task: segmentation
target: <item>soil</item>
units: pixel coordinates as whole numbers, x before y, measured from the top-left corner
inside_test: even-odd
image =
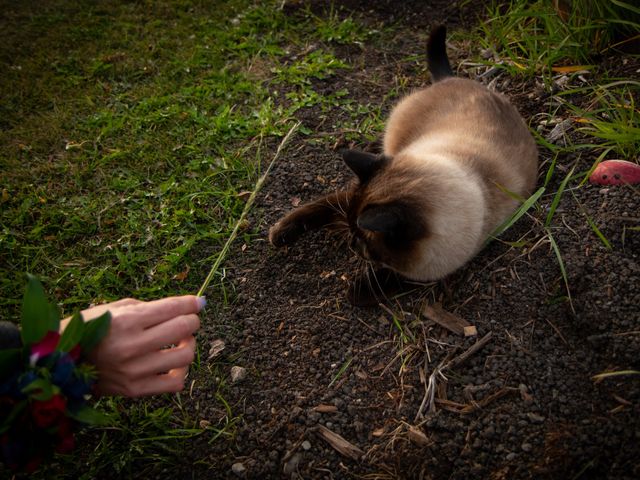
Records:
[[[553,195],[542,197],[542,208],[523,218],[498,241],[494,241],[466,266],[442,282],[420,286],[376,308],[355,308],[345,300],[346,282],[356,274],[357,264],[340,237],[326,232],[310,233],[289,249],[275,250],[266,240],[268,228],[295,205],[346,184],[351,177],[336,152],[328,148],[323,136],[343,113],[339,108],[325,113],[316,108],[301,111],[300,119],[312,135],[294,139],[266,182],[251,222],[261,235],[246,245],[239,241],[226,263],[227,279],[238,299],[219,315],[205,315],[200,340],[205,345],[216,339],[224,339],[226,350],[195,373],[192,397],[197,418],[215,420],[223,415],[212,400],[218,384],[225,381],[224,395],[238,421],[236,439],[208,444],[204,438],[194,440],[193,451],[185,452],[184,476],[203,478],[254,478],[559,479],[628,479],[640,477],[640,376],[619,376],[597,381],[591,377],[604,371],[640,369],[640,237],[637,228],[640,199],[636,188],[585,185],[564,194],[550,228],[562,257],[570,293],[570,300],[556,255],[542,227]],[[428,83],[424,64],[414,62],[423,50],[428,25],[443,20],[454,30],[475,25],[481,2],[468,2],[464,10],[446,1],[351,1],[339,2],[338,15],[351,15],[373,26],[391,23],[405,27],[386,45],[337,46],[336,54],[353,67],[314,85],[319,92],[332,92],[345,88],[361,103],[381,103],[400,77],[407,80],[401,94]],[[502,75],[494,85],[511,99],[528,121],[548,110],[549,95],[533,80],[527,82]],[[467,338],[451,333],[420,315],[423,305],[436,302],[476,326],[479,335]],[[572,165],[586,171],[599,152],[562,156],[548,191],[553,193]],[[449,359],[457,363],[436,376],[435,408],[420,414],[428,378]],[[322,425],[357,448],[349,455],[342,454],[320,435]],[[461,363],[454,360],[490,332],[488,343]],[[245,367],[248,376],[234,384],[229,377],[232,366]],[[587,214],[611,244],[608,250],[587,223]],[[629,73],[640,68],[637,58],[617,62]],[[541,184],[552,154],[541,149]],[[313,11],[327,13],[330,2],[313,2]],[[380,144],[363,141],[352,146],[376,151]],[[451,51],[452,63],[459,63],[469,52]],[[210,466],[192,466],[190,460],[206,458]],[[459,74],[473,77],[478,71],[462,68]],[[333,147],[344,147],[348,142],[343,136]],[[294,17],[302,6],[287,6]]]

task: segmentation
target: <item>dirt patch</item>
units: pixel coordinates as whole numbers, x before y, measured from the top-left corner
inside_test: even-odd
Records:
[[[617,377],[594,383],[591,376],[607,370],[639,369],[640,333],[640,237],[628,227],[638,226],[638,192],[630,188],[583,187],[563,197],[551,229],[566,268],[572,301],[568,301],[557,258],[536,220],[544,220],[547,211],[534,212],[506,234],[504,240],[525,242],[518,249],[495,241],[467,266],[442,282],[421,287],[376,309],[354,308],[343,298],[348,279],[355,275],[356,263],[339,237],[324,232],[309,234],[288,250],[273,250],[266,240],[267,228],[293,206],[345,184],[350,177],[337,153],[298,138],[275,168],[260,197],[253,225],[259,225],[261,238],[242,250],[238,244],[227,264],[228,279],[235,287],[238,301],[219,318],[208,318],[202,338],[226,340],[224,375],[235,364],[248,369],[247,379],[228,387],[225,397],[241,420],[235,442],[208,444],[196,439],[194,458],[208,457],[211,467],[194,467],[210,478],[353,478],[493,478],[638,478],[640,474],[640,384],[637,377]],[[380,50],[369,46],[357,49],[344,47],[343,58],[359,69],[324,80],[321,87],[332,92],[346,87],[358,100],[381,103],[399,74],[410,78],[405,92],[424,83],[426,73],[403,58],[421,53],[426,32],[415,33],[413,27],[422,28],[437,20],[465,27],[476,12],[420,2],[351,2],[343,2],[353,14],[371,21],[405,22],[410,32]],[[477,327],[478,337],[463,338],[419,316],[425,302],[438,302]],[[547,108],[535,85],[511,81],[504,91],[527,119]],[[491,331],[488,344],[460,363],[436,376],[435,409],[419,416],[429,378],[437,367],[453,361]],[[197,417],[205,419],[219,415],[208,403],[217,380],[201,367],[191,395],[198,400]],[[320,425],[343,437],[355,450],[340,453],[319,432]],[[310,108],[300,118],[311,132],[326,124],[322,114]],[[613,246],[608,251],[587,223],[587,213]],[[566,171],[577,159],[568,157],[559,160]],[[579,159],[588,166],[596,157]],[[542,198],[549,206],[552,196]]]

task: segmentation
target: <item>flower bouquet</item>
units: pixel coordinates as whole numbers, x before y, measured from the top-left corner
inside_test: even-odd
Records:
[[[84,322],[80,312],[75,313],[63,332],[59,334],[60,316],[57,307],[47,302],[42,285],[34,276],[28,276],[28,282],[23,301],[21,330],[4,321],[0,333],[0,460],[13,470],[34,471],[45,457],[53,452],[68,453],[75,447],[74,431],[78,424],[105,424],[109,420],[107,416],[87,405],[87,398],[98,375],[95,367],[83,361],[83,356],[96,346],[109,330],[111,317],[109,312],[88,322]]]

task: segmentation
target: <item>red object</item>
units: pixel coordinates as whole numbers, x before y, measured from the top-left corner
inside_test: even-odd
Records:
[[[66,398],[58,394],[53,396],[49,400],[43,401],[34,401],[31,407],[32,415],[34,422],[38,427],[45,428],[51,426],[60,420],[60,419],[65,417],[66,402]]]
[[[623,160],[607,160],[600,163],[594,170],[589,178],[590,182],[596,184],[603,185],[640,184],[640,165],[635,163]]]
[[[75,447],[75,440],[73,434],[70,434],[60,440],[55,449],[56,453],[66,454],[71,453]]]
[[[41,358],[50,354],[54,352],[58,344],[60,337],[59,332],[53,331],[48,331],[43,339],[36,343],[32,345],[31,350],[32,354],[36,359]]]
[[[79,344],[74,347],[68,352],[73,361],[76,362],[79,360],[81,353],[81,348]]]

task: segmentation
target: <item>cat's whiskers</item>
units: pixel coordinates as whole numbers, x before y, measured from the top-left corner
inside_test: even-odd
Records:
[[[340,197],[336,196],[336,201],[337,205],[332,202],[328,199],[327,200],[328,205],[335,211],[340,214],[345,218],[346,221],[347,217],[347,214],[344,208],[340,202],[339,198]]]

